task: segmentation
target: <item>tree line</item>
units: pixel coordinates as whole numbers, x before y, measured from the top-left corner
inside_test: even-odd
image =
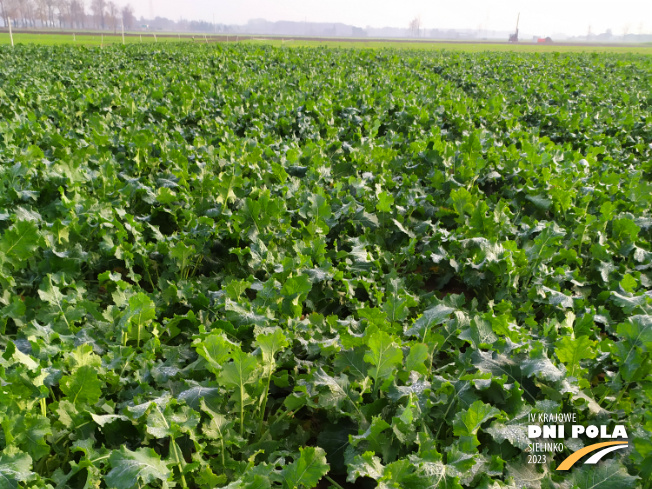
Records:
[[[80,29],[93,28],[105,30],[110,29],[116,32],[124,25],[125,30],[135,26],[136,22],[133,8],[130,4],[120,5],[112,0],[92,0],[88,3],[84,0],[0,0],[0,15],[5,28],[11,20],[13,28],[63,28]]]

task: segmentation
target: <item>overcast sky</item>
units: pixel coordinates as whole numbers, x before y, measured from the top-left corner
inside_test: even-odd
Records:
[[[262,18],[272,21],[282,20],[340,22],[361,27],[406,27],[415,16],[420,16],[423,28],[462,28],[510,31],[514,29],[517,15],[520,11],[520,32],[545,36],[563,32],[570,35],[586,35],[590,25],[592,33],[597,34],[611,28],[614,35],[622,35],[625,31],[632,34],[652,33],[652,0],[407,0],[181,0],[115,0],[119,4],[131,3],[138,17],[163,16],[171,19],[204,20],[227,24],[245,24],[249,19]]]

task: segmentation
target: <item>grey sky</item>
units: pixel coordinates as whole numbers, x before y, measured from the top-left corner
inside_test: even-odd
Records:
[[[230,24],[245,24],[249,19],[262,18],[272,21],[280,20],[341,22],[362,27],[369,25],[376,27],[407,27],[410,20],[420,14],[424,28],[462,28],[496,30],[513,30],[518,12],[521,12],[520,31],[544,36],[562,32],[572,35],[585,35],[590,27],[594,35],[610,28],[616,36],[627,32],[632,34],[652,33],[652,0],[419,0],[183,0],[115,0],[119,4],[131,3],[138,17],[142,16],[149,17],[151,13],[173,19],[204,20]]]

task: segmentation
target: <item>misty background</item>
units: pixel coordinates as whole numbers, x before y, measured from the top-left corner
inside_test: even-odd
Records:
[[[0,20],[3,27],[7,26],[10,18],[14,28],[39,29],[94,29],[117,32],[124,28],[129,31],[141,31],[314,37],[389,38],[504,40],[515,30],[517,17],[520,12],[519,39],[526,42],[542,37],[551,37],[555,40],[606,42],[652,42],[652,0],[622,0],[618,2],[597,0],[551,0],[527,3],[517,0],[459,0],[455,2],[436,0],[336,0],[326,1],[304,0],[186,0],[182,2],[172,0],[0,0]]]

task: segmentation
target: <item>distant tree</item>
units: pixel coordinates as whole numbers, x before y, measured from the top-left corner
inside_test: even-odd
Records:
[[[131,29],[135,24],[136,20],[133,8],[131,4],[127,4],[122,8],[121,13],[122,21],[124,25],[125,29]]]
[[[17,25],[18,20],[20,16],[20,8],[18,0],[5,0],[4,4],[5,6],[5,13],[7,18],[14,26]]]
[[[72,27],[71,22],[71,17],[70,6],[71,0],[57,0],[57,11],[58,15],[57,15],[59,22],[59,27],[62,28],[66,25]]]
[[[5,0],[0,0],[0,14],[2,18],[4,26],[7,27],[8,23],[8,18],[6,9],[5,4]]]
[[[71,22],[82,28],[84,27],[86,14],[85,11],[85,3],[81,0],[71,0],[70,4],[71,16]]]
[[[3,17],[6,27],[10,22],[15,23],[17,14],[17,6],[15,0],[4,0],[2,3]]]
[[[628,23],[627,23],[623,26],[622,31],[623,29],[623,37],[625,37],[628,35],[631,28],[631,25]]]
[[[33,0],[11,0],[7,2],[8,14],[15,26],[21,25],[22,27],[35,26],[35,6]]]
[[[420,16],[416,16],[409,24],[409,28],[413,37],[419,37],[421,26],[421,20]]]
[[[30,0],[26,2],[19,2],[22,4],[21,7],[23,18],[23,26],[27,27],[31,27],[35,28],[37,26],[36,21],[36,3],[34,0]],[[54,26],[54,21],[52,21],[51,25]],[[53,19],[54,17],[54,11],[53,13]]]
[[[106,2],[106,0],[92,0],[91,5],[91,9],[95,18],[95,22],[97,27],[104,29],[105,27]]]
[[[118,19],[119,9],[115,2],[109,0],[106,5],[106,11],[107,19],[109,23],[111,28],[113,29],[114,33],[117,33]]]
[[[49,27],[54,27],[55,25],[55,11],[57,3],[57,0],[44,0],[47,10],[47,23]]]

